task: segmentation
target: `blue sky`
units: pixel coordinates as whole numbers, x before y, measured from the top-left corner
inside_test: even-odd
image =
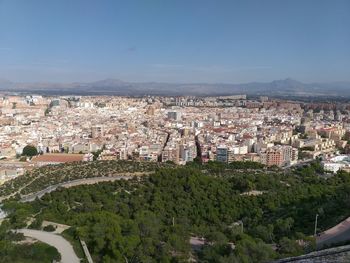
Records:
[[[90,81],[107,78],[117,78],[128,81],[203,82],[220,82],[237,83],[255,81],[268,81],[290,77],[305,82],[322,81],[350,81],[350,0],[241,0],[142,0],[137,1],[99,0],[0,0],[0,78],[16,81],[49,81],[53,82]]]

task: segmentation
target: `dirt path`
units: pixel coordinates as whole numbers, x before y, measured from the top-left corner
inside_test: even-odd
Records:
[[[42,190],[35,193],[28,194],[24,196],[22,196],[22,200],[23,199],[32,195],[37,194],[37,195],[42,191],[46,193],[52,191],[57,189],[49,189],[58,186],[69,187],[84,184],[86,183],[80,183],[84,181],[88,184],[92,184],[96,183],[100,181],[111,181],[115,180],[114,178],[118,178],[123,177],[129,179],[135,176],[137,177],[151,174],[151,172],[123,172],[121,173],[117,173],[112,176],[90,177],[88,177],[77,179],[70,181],[66,181],[59,183],[55,185],[49,186]],[[0,203],[4,200],[14,196],[18,193],[18,194],[25,188],[33,183],[33,182],[42,177],[46,174],[42,174],[34,178],[29,182],[23,186],[21,187],[16,191],[6,196],[0,196]],[[113,179],[109,179],[107,178],[111,178]],[[91,182],[88,181],[91,180]]]
[[[81,261],[80,260],[75,253],[71,244],[65,239],[61,236],[51,233],[43,231],[27,229],[20,229],[15,231],[22,233],[25,235],[23,236],[34,238],[40,241],[48,244],[56,248],[61,255],[61,263],[78,263]]]
[[[95,184],[101,182],[114,181],[124,179],[124,180],[128,180],[133,178],[133,176],[116,176],[114,177],[96,177],[79,179],[72,181],[64,182],[54,185],[52,185],[40,191],[22,197],[20,201],[23,202],[29,202],[33,201],[37,198],[40,198],[46,194],[56,190],[58,187],[62,187],[67,188],[80,185]]]
[[[38,177],[33,178],[33,180],[32,180],[23,186],[21,187],[16,191],[6,196],[4,196],[0,197],[0,202],[6,199],[10,198],[14,196],[18,193],[20,193],[23,189],[31,184],[36,180],[42,176],[38,176]]]

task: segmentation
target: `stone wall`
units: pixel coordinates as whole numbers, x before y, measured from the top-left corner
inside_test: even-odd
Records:
[[[342,246],[334,248],[327,249],[313,252],[308,254],[296,257],[292,257],[278,260],[273,262],[274,263],[287,263],[291,262],[296,263],[349,263],[350,261],[350,245],[345,245],[347,246]]]

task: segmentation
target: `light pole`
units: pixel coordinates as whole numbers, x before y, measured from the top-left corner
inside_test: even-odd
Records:
[[[314,236],[316,236],[317,232],[317,224],[318,214],[316,214],[315,221],[315,227],[314,232]]]

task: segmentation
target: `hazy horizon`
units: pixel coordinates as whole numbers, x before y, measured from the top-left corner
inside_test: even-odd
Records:
[[[306,83],[319,82],[350,81],[350,1],[315,0],[307,1],[264,1],[263,5],[258,1],[199,1],[106,1],[45,1],[41,0],[25,1],[0,0],[0,78],[16,82],[89,82],[103,79],[114,78],[132,82],[203,83],[232,83],[269,82],[273,80],[290,78]]]
[[[182,81],[159,81],[155,80],[145,81],[137,81],[121,79],[116,77],[109,77],[102,79],[96,79],[88,81],[84,80],[68,81],[49,81],[51,80],[45,81],[14,81],[10,79],[2,78],[0,75],[0,85],[2,81],[7,81],[11,83],[26,84],[26,83],[31,84],[39,83],[56,84],[54,83],[61,84],[87,83],[91,83],[103,81],[119,81],[127,83],[157,83],[162,84],[160,83],[169,84],[206,84],[210,85],[221,84],[237,85],[241,84],[262,83],[270,83],[276,81],[294,81],[299,82],[305,84],[315,84],[320,83],[324,84],[331,83],[329,84],[336,83],[350,83],[350,80],[345,80],[323,81],[302,81],[293,78],[287,77],[279,79],[274,79],[263,81],[254,81],[254,80],[243,82],[209,82],[190,81],[186,82]]]

